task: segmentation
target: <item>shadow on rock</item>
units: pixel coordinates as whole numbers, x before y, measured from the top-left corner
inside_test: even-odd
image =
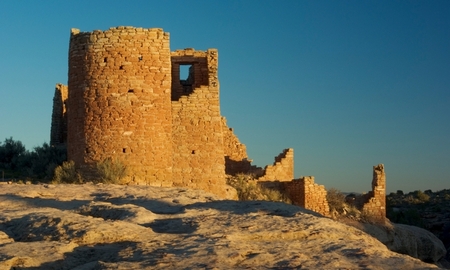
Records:
[[[263,212],[268,215],[272,215],[286,217],[292,217],[303,214],[308,214],[319,217],[324,217],[318,213],[306,209],[298,206],[292,205],[287,204],[279,202],[259,201],[235,201],[231,200],[229,201],[225,200],[223,201],[201,202],[192,204],[185,206],[185,209],[215,209],[219,211],[225,211],[232,212],[239,215],[243,214],[247,214],[255,212]]]

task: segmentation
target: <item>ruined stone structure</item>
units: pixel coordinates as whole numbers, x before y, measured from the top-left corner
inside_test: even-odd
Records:
[[[386,178],[383,164],[379,164],[373,167],[372,190],[363,196],[362,207],[362,211],[369,216],[375,221],[382,223],[385,221],[386,215]]]
[[[247,157],[245,145],[241,144],[220,113],[218,69],[218,50],[197,51],[191,48],[170,52],[169,34],[158,28],[150,29],[127,27],[116,27],[105,31],[81,32],[77,29],[72,29],[70,38],[68,87],[58,84],[55,92],[51,136],[51,145],[66,144],[68,159],[73,161],[86,179],[96,177],[95,164],[108,158],[122,161],[129,168],[126,182],[159,186],[183,186],[202,189],[226,197],[225,175],[247,172],[255,168]],[[182,68],[188,69],[188,75],[179,75]]]
[[[64,145],[67,141],[67,126],[66,101],[68,97],[68,90],[67,86],[60,84],[56,84],[53,102],[52,123],[51,127],[50,140],[50,144],[56,146]]]
[[[294,152],[292,148],[284,150],[281,154],[275,157],[275,162],[271,165],[267,165],[265,168],[262,176],[257,179],[262,180],[272,180],[287,181],[291,181],[294,177]]]
[[[319,213],[325,216],[329,216],[330,212],[328,202],[326,198],[327,192],[324,186],[314,183],[314,177],[310,176],[307,176],[287,182],[283,182],[285,191],[291,200],[293,204],[298,205],[311,210]]]
[[[241,143],[220,113],[218,67],[218,50],[199,51],[189,48],[171,52],[169,44],[169,34],[159,28],[147,29],[121,26],[104,31],[82,32],[77,29],[71,29],[69,56],[68,87],[57,83],[53,103],[51,135],[51,145],[66,145],[68,160],[73,160],[85,179],[98,177],[95,168],[97,163],[107,159],[119,160],[127,166],[128,172],[125,183],[168,187],[175,186],[202,189],[224,197],[230,197],[230,187],[226,185],[226,174],[253,173],[262,182],[282,183],[275,185],[289,196],[295,204],[328,215],[325,188],[314,183],[314,177],[294,178],[294,149],[286,149],[276,158],[274,163],[263,169],[252,165],[248,158],[245,145]],[[380,196],[384,195],[384,171],[381,178],[374,183],[373,198],[368,199],[366,210],[379,216],[384,215],[384,205]],[[186,69],[188,74],[182,76],[181,71]]]

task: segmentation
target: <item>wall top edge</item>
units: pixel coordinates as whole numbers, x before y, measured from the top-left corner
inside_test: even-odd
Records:
[[[153,32],[164,33],[165,35],[169,35],[169,33],[168,32],[164,32],[162,28],[147,28],[128,26],[118,26],[116,27],[110,27],[109,29],[102,31],[104,30],[94,30],[90,32],[83,32],[79,30],[81,29],[75,28],[71,28],[71,35],[86,34],[95,34],[111,32],[118,32],[116,31],[123,32],[131,31],[140,32]]]

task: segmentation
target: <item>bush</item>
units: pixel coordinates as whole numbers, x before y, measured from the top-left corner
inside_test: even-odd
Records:
[[[330,212],[336,211],[340,214],[342,214],[346,205],[345,202],[345,196],[340,190],[333,188],[332,188],[327,191],[327,194],[326,199],[327,199],[330,210]]]
[[[248,200],[257,200],[258,198],[257,186],[254,182],[253,176],[248,174],[238,174],[235,176],[229,177],[226,183],[233,187],[237,190],[238,198],[243,201]]]
[[[31,175],[38,178],[44,178],[51,179],[55,176],[53,174],[56,167],[63,164],[66,159],[66,147],[55,147],[45,143],[41,146],[35,147],[33,151],[28,154],[28,167],[30,168],[29,173]]]
[[[119,184],[121,180],[121,179],[125,177],[127,173],[127,169],[125,165],[120,161],[121,160],[108,158],[98,163],[97,164],[97,170],[100,176],[100,181],[98,182],[113,184]]]
[[[227,179],[227,184],[233,187],[237,190],[238,198],[242,201],[255,200],[276,201],[280,202],[291,203],[291,201],[283,194],[279,190],[270,188],[264,187],[257,183],[257,181],[252,174],[237,174],[236,176],[232,176]]]
[[[416,198],[421,202],[428,202],[430,200],[430,196],[428,194],[421,192],[423,191],[418,190],[414,192]]]
[[[75,168],[75,164],[72,160],[67,162],[63,162],[63,164],[55,168],[54,174],[53,183],[59,184],[60,183],[80,184],[83,182],[82,179],[81,175],[79,174]]]

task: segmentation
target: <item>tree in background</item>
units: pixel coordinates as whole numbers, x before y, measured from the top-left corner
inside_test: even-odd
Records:
[[[15,176],[23,176],[49,180],[53,178],[54,170],[57,166],[62,164],[66,159],[66,149],[63,147],[55,147],[45,143],[41,146],[36,147],[30,152],[26,150],[21,141],[14,141],[12,137],[8,139],[5,139],[4,143],[0,144],[0,168],[8,171]]]
[[[0,144],[0,168],[12,170],[17,170],[20,166],[21,160],[27,152],[22,142],[18,141],[14,141],[12,137],[6,138],[4,142]]]

